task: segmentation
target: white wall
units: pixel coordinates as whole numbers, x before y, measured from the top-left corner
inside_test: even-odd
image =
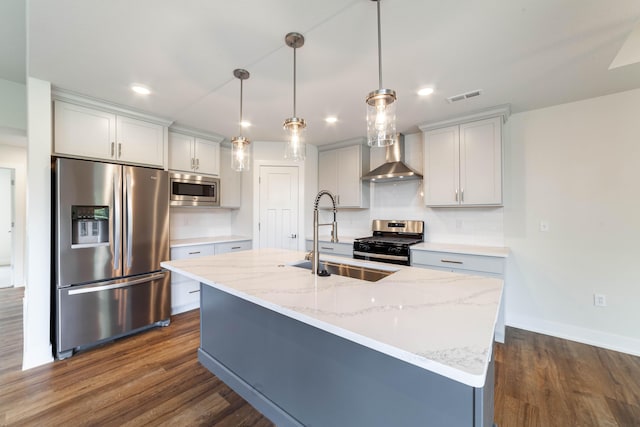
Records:
[[[507,147],[505,179],[505,242],[512,250],[508,271],[506,322],[510,325],[640,355],[640,276],[638,243],[640,236],[640,89],[607,96],[513,115],[510,120],[510,143]],[[606,294],[608,307],[593,307],[593,293]],[[539,231],[541,220],[549,223],[549,232]]]
[[[0,79],[0,129],[4,128],[9,129],[16,129],[24,131],[27,125],[26,86],[22,84],[2,79]]]
[[[27,232],[26,251],[26,284],[24,302],[24,328],[23,369],[27,369],[53,361],[50,339],[50,306],[51,302],[50,267],[51,253],[50,249],[51,227],[50,221],[51,203],[51,171],[50,162],[52,127],[51,94],[51,83],[28,77],[27,84],[28,126],[27,130],[28,140],[27,157],[28,155],[27,207],[26,228]]]
[[[228,209],[206,208],[186,208],[170,207],[170,239],[179,239],[194,238],[208,236],[222,236],[234,234],[231,227],[231,211]]]
[[[14,286],[24,286],[25,243],[26,198],[27,160],[27,151],[26,147],[4,145],[2,136],[0,133],[0,167],[5,168],[14,169],[15,173],[15,192],[14,209],[15,221],[13,233],[13,246],[12,250],[13,254],[14,282]]]

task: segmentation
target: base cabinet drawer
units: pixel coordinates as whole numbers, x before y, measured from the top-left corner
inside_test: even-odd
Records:
[[[479,255],[473,255],[443,252],[436,252],[417,250],[411,251],[411,265],[420,267],[435,268],[456,271],[466,270],[472,272],[486,273],[503,276],[504,272],[504,258]]]
[[[172,300],[171,305],[171,314],[173,315],[194,309],[199,308],[200,304],[200,283],[189,279],[178,283],[172,282],[171,289],[172,292],[171,297]]]
[[[171,260],[175,260],[184,259],[194,258],[204,256],[214,255],[215,251],[215,244],[204,244],[202,245],[197,245],[177,247],[171,249]]]
[[[252,242],[249,240],[245,241],[240,241],[224,243],[219,243],[215,244],[215,254],[218,255],[230,252],[234,252],[238,251],[249,250],[252,248]]]
[[[172,315],[199,308],[200,306],[200,283],[185,276],[175,273],[171,275],[171,313]],[[171,260],[188,259],[206,256],[216,255],[243,250],[249,250],[253,247],[251,240],[219,243],[210,243],[176,247],[171,249]]]

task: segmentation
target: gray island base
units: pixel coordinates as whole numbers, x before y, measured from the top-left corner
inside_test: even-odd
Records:
[[[493,417],[494,360],[489,361],[484,388],[470,386],[398,359],[271,310],[208,285],[201,282],[201,344],[197,355],[201,363],[258,410],[279,426],[447,426],[491,426]]]

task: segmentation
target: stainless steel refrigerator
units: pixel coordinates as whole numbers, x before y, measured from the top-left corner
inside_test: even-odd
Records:
[[[54,229],[53,291],[55,309],[54,336],[57,358],[62,359],[70,356],[76,351],[157,325],[168,325],[170,320],[170,291],[169,272],[161,269],[160,262],[169,259],[169,213],[167,172],[161,170],[73,159],[57,158],[52,165],[55,185],[53,213]]]

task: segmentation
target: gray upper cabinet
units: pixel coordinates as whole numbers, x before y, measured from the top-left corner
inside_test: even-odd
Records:
[[[222,146],[220,148],[220,208],[241,208],[241,202],[242,172],[236,172],[231,167],[231,148]]]
[[[424,131],[424,158],[425,204],[432,207],[445,206],[449,207],[468,206],[502,206],[502,117],[493,117],[486,119],[468,122]]]
[[[172,131],[169,132],[169,169],[175,171],[185,172],[203,175],[220,176],[220,144],[221,140],[214,137],[208,138],[204,138],[180,132]]]
[[[359,144],[319,152],[319,161],[318,184],[319,190],[328,190],[336,196],[338,207],[343,208],[369,208],[369,183],[361,181],[361,176],[369,170],[369,148]],[[323,198],[320,206],[324,208],[331,207],[328,198]]]
[[[54,134],[53,153],[67,156],[111,161],[160,167],[164,167],[165,153],[166,127],[161,124],[135,118],[118,113],[102,109],[56,100],[54,104]]]

